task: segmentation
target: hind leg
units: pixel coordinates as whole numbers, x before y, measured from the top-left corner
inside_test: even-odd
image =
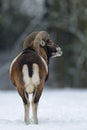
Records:
[[[39,100],[43,89],[43,87],[41,83],[37,88],[33,94],[32,105],[33,118],[34,124],[38,124],[38,121],[37,112]]]
[[[27,125],[30,123],[29,116],[30,103],[28,97],[28,93],[27,92],[23,92],[25,91],[21,89],[17,91],[19,92],[19,93],[22,98],[24,105],[24,112],[25,116],[24,114],[24,120]]]
[[[32,101],[32,108],[33,116],[33,120],[34,124],[38,124],[37,111],[38,106],[38,102],[36,103],[34,103],[33,99]]]
[[[27,125],[30,123],[29,116],[30,103],[29,102],[28,95],[29,94],[25,93],[26,101],[24,101],[24,109],[25,115],[24,120]]]

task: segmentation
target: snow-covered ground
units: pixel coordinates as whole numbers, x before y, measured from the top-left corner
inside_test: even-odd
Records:
[[[31,123],[30,125],[26,126],[24,122],[23,123],[24,110],[23,106],[22,101],[17,92],[15,91],[6,91],[0,92],[0,130],[87,130],[87,90],[71,90],[66,89],[62,90],[57,90],[44,90],[43,93],[42,97],[41,97],[38,109],[39,124],[37,125],[35,125]],[[31,113],[31,117],[32,119],[32,115]]]

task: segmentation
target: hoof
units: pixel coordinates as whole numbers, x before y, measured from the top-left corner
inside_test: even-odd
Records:
[[[28,125],[31,123],[29,121],[25,121],[25,124]]]
[[[34,120],[33,124],[34,122],[34,124],[38,124],[38,120]]]

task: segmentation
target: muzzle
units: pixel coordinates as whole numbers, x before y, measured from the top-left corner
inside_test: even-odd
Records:
[[[53,59],[55,57],[61,56],[63,52],[62,51],[60,47],[57,47],[56,50],[56,52],[53,52],[52,55]]]

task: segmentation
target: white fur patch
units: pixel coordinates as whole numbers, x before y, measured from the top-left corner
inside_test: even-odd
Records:
[[[48,66],[46,62],[42,56],[40,56],[42,61],[43,61],[44,64],[47,72],[48,74]]]
[[[16,57],[15,57],[10,66],[10,75],[11,73],[12,67],[14,63],[15,63],[18,58],[22,53],[21,53]]]
[[[38,86],[40,82],[39,73],[39,69],[37,64],[33,64],[33,73],[32,77],[29,77],[29,72],[27,64],[26,63],[23,67],[22,71],[23,75],[23,80],[25,84],[25,88],[28,93],[33,93],[33,92],[35,88],[36,86],[37,88],[37,84]]]
[[[54,58],[62,55],[62,52],[60,47],[58,47],[56,48],[57,52],[55,53],[54,51],[52,54],[52,58]]]
[[[33,64],[33,73],[32,80],[35,85],[38,85],[40,82],[39,73],[39,69],[37,64]]]
[[[26,87],[30,82],[30,80],[28,72],[28,67],[26,63],[23,67],[23,71],[22,69],[23,75],[23,79]]]

